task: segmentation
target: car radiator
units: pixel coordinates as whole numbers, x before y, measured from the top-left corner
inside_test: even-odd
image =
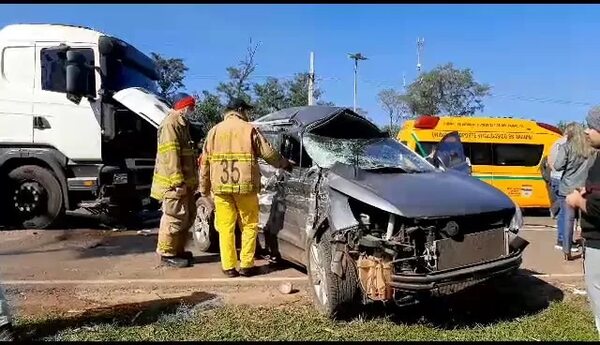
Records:
[[[437,257],[437,271],[453,269],[499,259],[506,256],[508,253],[507,241],[505,232],[503,228],[498,228],[490,230],[466,234],[461,238],[448,238],[434,241],[434,246]]]

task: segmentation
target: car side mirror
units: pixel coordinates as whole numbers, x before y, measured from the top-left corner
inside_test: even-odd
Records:
[[[300,150],[301,148],[299,143],[294,138],[284,135],[282,142],[282,148],[281,152],[283,157],[300,165],[301,159],[300,154],[301,154]]]
[[[82,97],[89,97],[93,96],[94,90],[91,90],[91,86],[89,83],[90,75],[93,71],[93,69],[86,65],[86,56],[80,52],[74,51],[67,51],[66,56],[67,56],[66,77],[66,87],[67,97],[72,101],[78,104]]]

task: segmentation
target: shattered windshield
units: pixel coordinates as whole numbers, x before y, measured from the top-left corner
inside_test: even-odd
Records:
[[[356,139],[336,139],[310,134],[305,134],[303,142],[306,151],[317,165],[323,168],[329,168],[338,162],[350,165],[356,165],[362,169],[369,170],[375,169],[392,168],[401,169],[409,173],[418,172],[432,172],[436,169],[424,159],[392,138]]]

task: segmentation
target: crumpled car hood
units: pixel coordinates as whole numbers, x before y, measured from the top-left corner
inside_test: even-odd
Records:
[[[349,166],[335,164],[329,172],[329,184],[331,188],[358,200],[388,212],[410,218],[419,218],[457,216],[492,212],[515,208],[514,204],[508,196],[488,184],[470,176],[450,171],[446,172],[416,173],[382,173],[366,171]]]

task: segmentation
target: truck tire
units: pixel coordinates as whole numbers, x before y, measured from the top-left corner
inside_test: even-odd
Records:
[[[11,326],[10,325],[6,325],[1,327],[0,328],[0,342],[11,342],[15,340],[14,332],[13,331]]]
[[[347,263],[343,278],[341,278],[330,270],[333,252],[333,246],[331,242],[331,231],[328,227],[319,238],[316,236],[309,240],[306,251],[307,255],[306,261],[307,265],[307,271],[314,304],[319,311],[331,319],[336,319],[348,317],[362,304],[361,295],[356,268],[351,262]]]
[[[27,165],[16,168],[8,174],[8,192],[5,196],[9,217],[9,221],[15,225],[23,228],[40,229],[45,229],[50,227],[58,222],[64,214],[65,210],[64,203],[64,199],[59,181],[52,172],[42,167],[34,165]]]
[[[211,205],[203,199],[199,199],[196,203],[197,209],[197,214],[192,227],[192,230],[194,242],[197,249],[202,252],[213,253],[219,253],[219,237],[214,225],[214,212]]]

